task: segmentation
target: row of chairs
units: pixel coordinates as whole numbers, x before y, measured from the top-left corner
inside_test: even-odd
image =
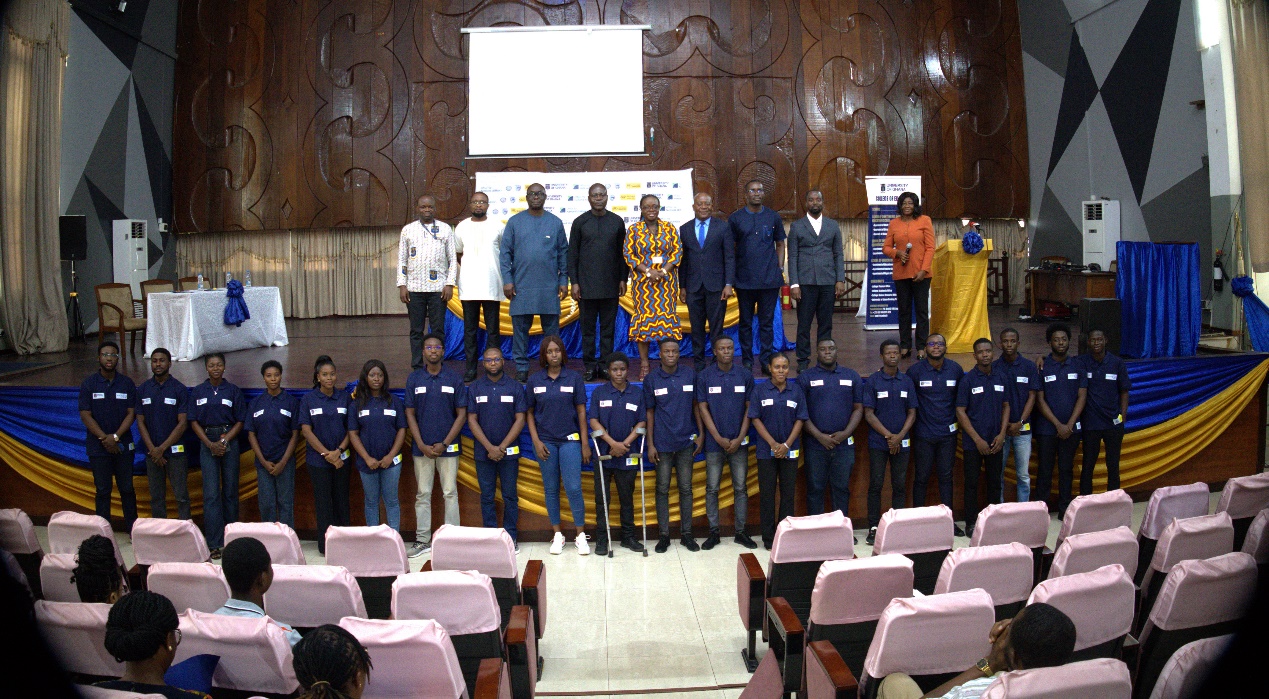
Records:
[[[197,276],[179,278],[175,281],[168,279],[152,279],[139,282],[141,299],[133,299],[131,285],[126,283],[107,283],[96,285],[94,290],[101,336],[118,332],[121,351],[129,350],[135,352],[136,333],[141,331],[143,338],[147,330],[148,310],[148,296],[153,293],[180,291],[191,291],[197,289]],[[131,342],[125,346],[124,333],[129,333]],[[206,288],[213,288],[209,276],[205,281]]]

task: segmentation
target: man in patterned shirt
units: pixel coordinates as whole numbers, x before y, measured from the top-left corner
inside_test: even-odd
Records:
[[[401,302],[408,305],[412,366],[415,370],[423,366],[422,347],[424,335],[429,331],[443,335],[446,305],[452,295],[456,281],[458,267],[454,233],[449,225],[435,218],[436,201],[433,196],[425,194],[417,200],[416,211],[419,219],[404,226],[401,232],[398,257],[397,284]]]

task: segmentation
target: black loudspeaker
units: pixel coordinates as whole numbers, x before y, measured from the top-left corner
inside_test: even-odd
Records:
[[[86,217],[81,215],[77,216],[59,216],[59,226],[61,253],[61,261],[85,261],[87,256],[87,244]]]
[[[1107,340],[1106,351],[1118,355],[1120,354],[1121,324],[1121,301],[1116,298],[1085,298],[1080,301],[1079,312],[1080,335],[1079,340],[1079,354],[1087,354],[1087,338],[1090,331],[1096,329],[1104,331]]]

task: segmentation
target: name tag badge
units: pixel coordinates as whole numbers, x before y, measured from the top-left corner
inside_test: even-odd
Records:
[[[573,442],[580,441],[580,434],[576,432],[568,435],[566,439]]]
[[[426,387],[424,386],[419,386],[415,388],[414,392],[416,395],[419,394],[425,394],[426,392]]]
[[[438,273],[434,270],[429,270],[429,281],[437,281],[438,277]]]
[[[185,449],[184,444],[176,444],[171,447],[171,453],[177,454],[178,453],[184,453]]]
[[[261,417],[264,413],[266,411],[262,410],[260,410],[253,413],[253,418],[257,418]]]
[[[125,392],[117,392],[114,397],[118,400],[128,400],[128,394]]]
[[[659,388],[654,390],[654,395],[659,396],[668,395],[668,388]]]
[[[800,454],[800,450],[796,449],[791,449],[788,453],[786,458],[794,459],[798,458]]]
[[[839,385],[848,387],[853,386],[853,379],[839,379]]]
[[[346,449],[341,452],[340,457],[342,460],[346,460],[350,458],[351,453],[349,449]]]
[[[786,405],[790,408],[796,409],[798,406],[797,402],[793,400],[786,400]]]
[[[993,384],[993,389],[997,392],[1004,392],[1004,386],[1000,384],[995,384],[994,386]]]
[[[686,385],[682,386],[682,391],[685,392],[693,392],[694,390],[694,386],[690,385]]]
[[[221,403],[226,406],[232,407],[233,406],[233,402],[231,399],[223,398],[222,397],[221,402]]]
[[[853,436],[849,436],[847,441],[846,444],[849,445],[854,445],[854,441]]]
[[[144,398],[140,401],[142,405],[151,405],[152,402],[150,398]]]
[[[130,451],[134,451],[135,447],[135,443],[129,442],[128,446],[128,450]]]
[[[460,443],[456,442],[449,445],[446,449],[446,453],[460,453]]]
[[[976,387],[971,387],[971,394],[981,394],[984,392],[984,388],[980,386]]]
[[[762,399],[761,404],[762,407],[766,407],[771,406],[775,403],[773,399]]]
[[[923,380],[919,382],[919,387],[923,388],[927,388],[932,387],[933,383],[931,380]]]
[[[947,381],[946,379],[946,386],[949,387],[956,387],[957,385],[957,381],[952,379],[948,379]]]
[[[368,410],[362,410],[358,412],[358,417],[365,417],[370,415],[370,411]]]
[[[455,393],[454,387],[450,386],[441,386],[441,392],[451,394]]]
[[[664,260],[664,256],[656,255],[651,257],[652,264],[663,264]]]
[[[808,384],[812,387],[819,387],[824,385],[824,381],[821,379],[817,379],[815,380],[811,380]]]
[[[177,405],[177,400],[178,399],[169,397],[164,399],[164,403],[168,405]]]
[[[906,398],[909,396],[908,395],[907,391],[900,391],[900,398]]]
[[[505,455],[517,455],[521,452],[518,446],[513,445],[507,447],[505,451]]]
[[[637,404],[631,403],[626,403],[625,406],[628,411],[637,412],[638,408]]]
[[[745,386],[741,385],[739,385],[734,387],[734,393],[744,393],[745,391]]]
[[[1016,382],[1019,383],[1025,384],[1029,383],[1029,378],[1024,376],[1018,376],[1020,377],[1016,377]]]
[[[1067,379],[1070,380],[1077,380],[1078,378],[1078,373],[1068,373],[1067,375]]]
[[[475,400],[477,404],[483,403],[487,403],[489,397],[485,396],[476,396]],[[505,396],[508,398],[511,396]]]
[[[1093,377],[1093,373],[1091,372],[1087,372],[1087,378],[1091,379]]]
[[[280,409],[279,412],[284,416],[288,417],[292,417],[292,412],[285,409]]]
[[[721,394],[722,390],[722,386],[711,386],[707,388],[709,394]]]
[[[1025,422],[1021,424],[1020,431],[1024,433],[1030,432],[1031,428],[1029,422]]]
[[[1122,424],[1123,420],[1123,418],[1122,414],[1120,414],[1115,417],[1113,421],[1113,424],[1117,425]]]
[[[901,441],[901,448],[909,448],[910,444],[910,440],[908,439],[904,439],[902,440]]]
[[[393,458],[392,463],[394,465],[399,465],[402,461],[402,454],[398,454]]]
[[[1044,376],[1044,382],[1046,383],[1053,382],[1057,380],[1057,376],[1055,375],[1048,375]]]
[[[741,445],[744,446],[749,444],[749,436],[747,435],[745,436],[744,436],[741,442]]]
[[[574,393],[574,386],[560,386],[561,393],[567,393],[571,394]]]
[[[208,402],[206,398],[200,398],[196,400],[196,405],[204,405]],[[94,397],[97,398],[104,398],[104,394],[95,394]]]
[[[384,416],[389,416],[394,417],[397,415],[397,411],[394,409],[386,409],[382,412]]]
[[[1075,430],[1077,431],[1081,430],[1081,426],[1080,422],[1077,421],[1075,424]]]
[[[533,390],[534,394],[544,394],[547,390],[545,386],[535,386]]]
[[[1105,374],[1105,379],[1109,381],[1113,381],[1117,380],[1117,374],[1115,373],[1109,373]]]
[[[954,434],[957,430],[957,425],[954,423],[949,425],[949,432]]]
[[[105,398],[105,392],[99,393],[92,393],[92,399],[96,400]],[[205,402],[205,399],[198,401],[200,405]]]
[[[337,407],[336,410],[337,410],[337,414],[346,414],[347,412],[347,408],[345,407]]]
[[[310,411],[310,416],[320,415],[324,412],[322,408],[311,408]]]
[[[876,394],[876,398],[878,399],[882,399],[890,397],[889,396],[889,392],[887,391],[881,391]]]
[[[506,403],[514,403],[514,396],[509,395],[505,395],[500,398],[501,402]]]
[[[602,400],[598,402],[600,408],[608,408],[612,407],[612,400]]]
[[[626,460],[626,465],[631,466],[638,466],[640,461],[638,456],[628,456]]]

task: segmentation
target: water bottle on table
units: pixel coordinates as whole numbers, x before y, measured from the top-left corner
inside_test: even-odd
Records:
[[[196,287],[198,291],[203,291],[205,288],[204,278],[201,273],[197,275],[197,287]]]
[[[244,286],[248,288],[252,287],[252,275],[250,270],[246,270],[244,280]]]
[[[232,276],[231,272],[226,271],[228,272],[225,272],[225,281],[226,289],[230,281],[232,281]]]

